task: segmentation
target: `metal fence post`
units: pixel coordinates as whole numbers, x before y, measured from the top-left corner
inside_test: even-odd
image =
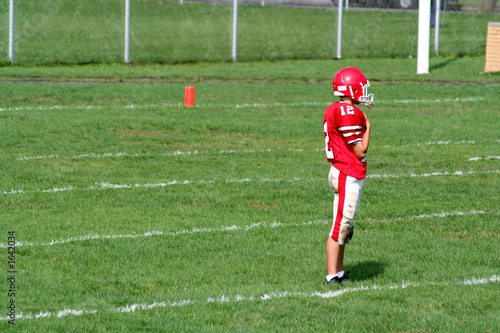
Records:
[[[10,16],[9,35],[9,59],[11,60],[11,64],[14,64],[14,0],[10,0]]]
[[[131,63],[130,62],[129,54],[130,38],[130,0],[126,0],[125,3],[126,3],[125,14],[125,41],[124,62],[127,64]]]
[[[434,44],[435,52],[436,56],[439,56],[439,39],[440,19],[440,10],[441,2],[440,0],[436,0],[436,4],[435,23],[435,37]]]
[[[237,62],[237,33],[238,13],[238,0],[234,0],[233,19],[233,34],[232,53],[232,58],[233,62]]]
[[[343,6],[342,0],[338,0],[338,25],[337,44],[337,59],[341,59],[342,55],[342,26],[343,20],[342,16]]]

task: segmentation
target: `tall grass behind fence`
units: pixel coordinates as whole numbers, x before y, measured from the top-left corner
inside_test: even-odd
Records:
[[[125,1],[73,0],[54,0],[38,1],[15,0],[15,64],[67,63],[119,63],[124,61],[125,19]],[[201,2],[131,1],[130,61],[140,63],[175,63],[209,61],[231,61],[233,5],[230,0],[223,0],[217,3],[207,1]],[[254,60],[271,60],[297,58],[330,58],[336,56],[338,11],[335,2],[320,0],[266,0],[263,7],[261,0],[246,0],[241,2],[238,12],[238,40],[237,57],[239,61]],[[344,13],[342,51],[342,58],[365,57],[408,57],[417,55],[418,10],[396,8],[400,2],[385,0],[385,2],[353,1]],[[439,55],[485,54],[487,22],[500,20],[498,13],[479,15],[476,10],[481,3],[476,1],[477,7],[457,6],[443,10],[441,16]],[[1,0],[0,5],[0,62],[8,64],[9,34],[9,0]],[[431,29],[431,54],[434,47],[434,29]]]
[[[0,1],[0,61],[2,62],[8,60],[9,40],[9,1]]]
[[[145,63],[165,63],[211,61],[223,61],[231,59],[232,7],[223,5],[197,4],[185,3],[186,4],[159,2],[155,3],[131,2],[131,61]]]
[[[35,1],[17,0],[15,4],[15,28],[14,32],[15,40],[14,47],[15,63],[77,63],[100,62],[123,62],[124,38],[124,1],[109,1],[87,0],[82,1],[60,0]],[[8,50],[8,34],[3,33],[0,42],[2,53],[2,61],[7,54],[3,50]],[[8,17],[9,1],[2,0],[1,17]],[[2,24],[2,31],[8,31],[8,18]]]
[[[486,40],[488,22],[500,22],[500,13],[484,15],[479,15],[477,12],[478,8],[469,8],[461,11],[455,11],[443,12],[440,17],[440,30],[439,51],[440,55],[474,55],[485,54]],[[434,44],[434,28],[431,31],[431,43]]]

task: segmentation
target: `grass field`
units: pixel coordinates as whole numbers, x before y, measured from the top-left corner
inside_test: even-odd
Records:
[[[232,64],[206,64],[167,66],[112,66],[0,67],[0,211],[0,261],[2,269],[0,326],[22,332],[304,331],[309,332],[499,332],[499,216],[499,75],[480,74],[485,62],[481,58],[432,59],[430,75],[415,75],[415,60],[293,61]],[[334,100],[329,79],[337,70],[348,65],[360,66],[372,81],[375,109],[365,111],[373,126],[368,162],[368,174],[353,239],[346,249],[346,268],[352,270],[352,282],[342,287],[321,285],[326,271],[324,247],[330,225],[333,194],[326,180],[329,166],[325,159],[322,122],[325,107]],[[183,106],[185,81],[196,86],[196,107]],[[15,300],[15,327],[10,327],[8,313],[11,300]],[[9,231],[17,243],[13,259],[8,253]],[[9,262],[13,261],[15,281],[9,281]]]

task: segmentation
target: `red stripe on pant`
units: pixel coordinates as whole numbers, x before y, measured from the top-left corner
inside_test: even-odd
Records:
[[[339,197],[337,209],[335,223],[334,221],[334,226],[331,238],[336,242],[338,242],[339,232],[341,223],[343,216],[346,188],[346,182],[347,176],[341,172],[339,174],[338,186],[339,194],[338,192]]]

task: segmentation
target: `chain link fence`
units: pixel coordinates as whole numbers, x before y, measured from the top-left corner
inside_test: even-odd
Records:
[[[14,63],[19,64],[41,64],[122,63],[124,59],[125,37],[125,0],[14,0]],[[177,63],[232,60],[233,0],[144,0],[131,2],[130,15],[130,62],[135,63]],[[239,0],[237,52],[239,61],[290,59],[322,59],[336,57],[338,5],[337,0]],[[417,52],[418,12],[418,0],[351,0],[344,3],[342,31],[342,57],[415,57]],[[493,0],[441,0],[439,35],[439,56],[485,54],[487,23],[500,21],[500,13]],[[0,0],[0,63],[9,64],[9,0]],[[493,3],[493,10],[483,9],[485,2]],[[434,30],[431,29],[431,51],[434,47]]]

